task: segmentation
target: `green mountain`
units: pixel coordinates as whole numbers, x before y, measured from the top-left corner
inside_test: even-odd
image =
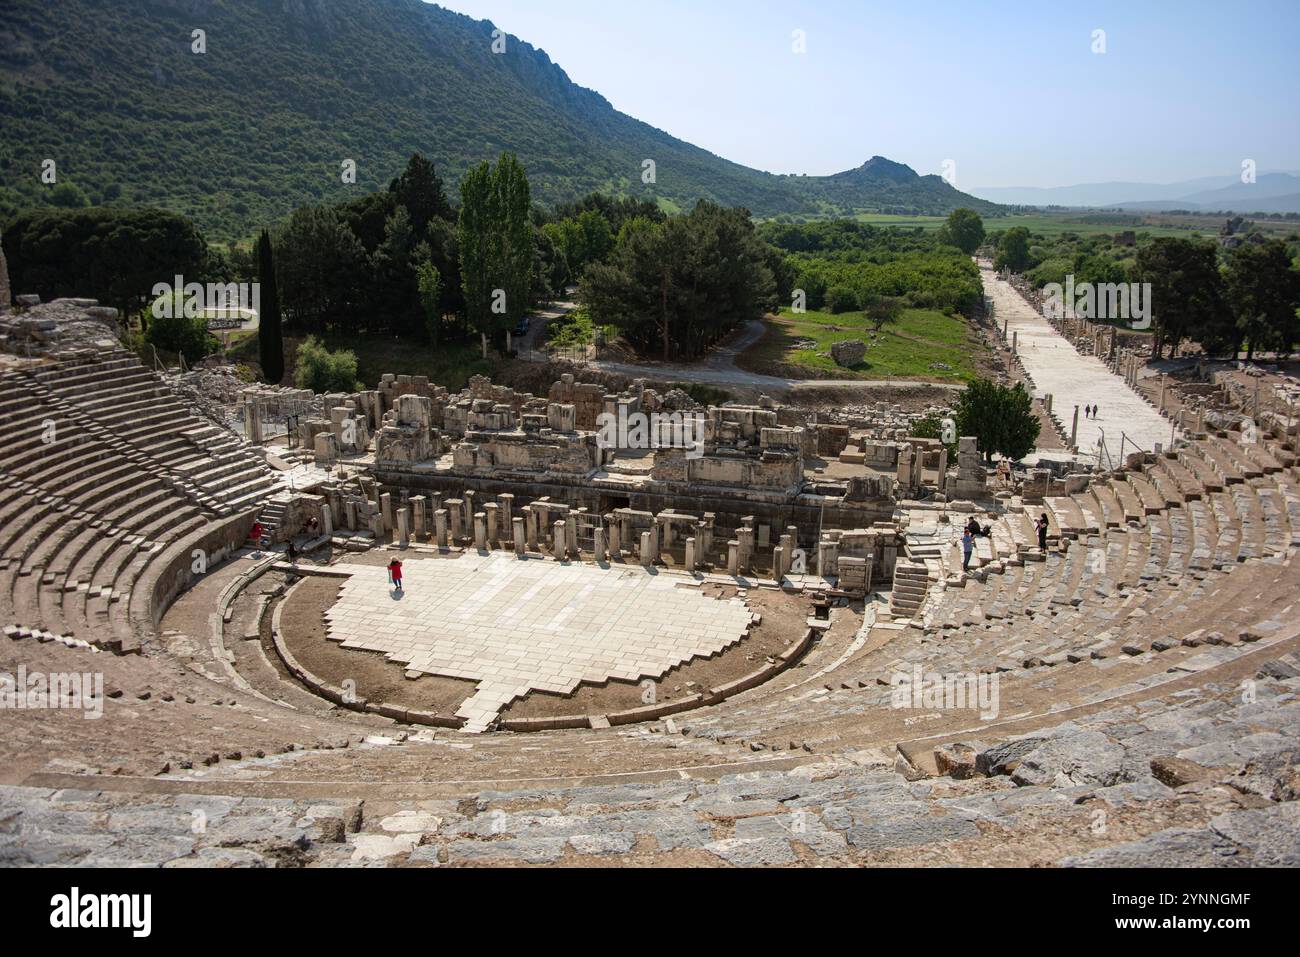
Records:
[[[616,111],[601,95],[574,84],[546,53],[507,35],[503,53],[493,53],[494,26],[418,0],[57,0],[4,0],[0,33],[0,218],[40,202],[156,204],[188,214],[213,238],[244,237],[306,203],[342,201],[385,186],[416,150],[432,158],[453,188],[470,165],[513,149],[525,164],[537,200],[548,203],[576,198],[593,190],[651,198],[669,209],[687,208],[700,198],[747,207],[758,217],[847,215],[856,212],[941,214],[963,205],[988,213],[999,208],[878,156],[858,169],[827,177],[777,176],[733,163]],[[53,159],[60,189],[41,181],[43,164]],[[647,187],[641,179],[645,159],[655,160],[657,182]],[[356,162],[355,185],[342,182],[342,163]],[[196,53],[197,29],[207,49]]]

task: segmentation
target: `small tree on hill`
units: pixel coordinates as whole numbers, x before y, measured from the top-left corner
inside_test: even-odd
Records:
[[[995,265],[997,269],[1009,268],[1013,272],[1022,272],[1031,265],[1029,246],[1030,233],[1027,228],[1017,226],[1006,231],[999,242]]]
[[[966,208],[952,210],[940,231],[939,238],[941,242],[955,246],[968,255],[973,254],[985,239],[985,229],[981,217],[973,210]]]
[[[1034,450],[1041,428],[1039,420],[1032,407],[1032,398],[1020,382],[1010,388],[982,379],[977,379],[969,384],[958,400],[954,416],[960,436],[975,436],[987,462],[991,462],[993,453],[997,453],[1012,460],[1019,460]]]
[[[425,318],[431,344],[437,345],[440,337],[441,317],[440,311],[442,294],[442,283],[440,274],[431,261],[424,261],[417,268],[417,279],[421,304],[425,314]]]
[[[871,296],[864,304],[864,310],[868,319],[872,322],[874,332],[879,333],[884,325],[895,323],[901,318],[904,310],[904,303],[899,298],[884,296]]]

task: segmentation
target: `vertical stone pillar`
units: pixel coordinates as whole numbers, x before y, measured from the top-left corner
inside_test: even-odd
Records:
[[[376,542],[384,541],[386,537],[382,515],[377,511],[371,514],[370,519],[370,528]]]
[[[753,555],[754,529],[748,525],[737,530],[738,552],[738,559],[740,570],[746,573],[750,571]]]
[[[413,496],[410,500],[413,513],[413,525],[414,537],[418,542],[427,536],[427,499],[423,496]]]
[[[498,524],[498,504],[489,502],[484,507],[484,512],[486,516],[486,538],[489,548],[495,547],[499,541],[498,534],[499,529]]]
[[[937,480],[937,487],[939,492],[944,492],[946,488],[948,460],[948,450],[946,446],[942,446],[939,450],[939,454]]]
[[[486,517],[484,512],[479,512],[474,515],[473,522],[473,532],[475,548],[480,551],[486,551],[488,548],[488,541],[486,531]]]
[[[1014,356],[1018,353],[1018,331],[1012,332],[1012,342],[1011,351]]]
[[[611,514],[606,516],[609,536],[609,549],[611,561],[622,561],[621,534],[620,524],[616,516]]]
[[[514,549],[518,557],[523,558],[526,552],[526,542],[525,523],[523,518],[515,518],[512,522]]]
[[[459,545],[463,535],[463,525],[462,500],[451,499],[446,501],[445,508],[450,524],[450,536],[453,545]]]
[[[1167,374],[1161,373],[1160,381],[1159,402],[1159,410],[1163,413],[1166,407],[1166,396]]]
[[[464,521],[464,527],[468,529],[472,527],[471,523],[476,511],[476,502],[477,494],[472,490],[466,490],[463,497]]]
[[[562,560],[567,557],[567,537],[564,520],[557,520],[553,525],[553,536],[552,547],[555,557]]]
[[[785,571],[786,553],[783,547],[779,545],[773,549],[773,577],[778,583],[785,577]]]
[[[434,513],[435,525],[435,533],[436,543],[440,548],[444,548],[448,546],[448,512],[444,509],[439,509]]]
[[[836,577],[838,573],[838,542],[831,540],[826,540],[818,544],[818,565],[817,574],[823,578]]]
[[[639,559],[642,566],[648,567],[654,564],[654,556],[652,540],[653,537],[651,532],[642,532],[640,538],[640,554]]]
[[[1079,419],[1079,405],[1074,405],[1073,418],[1070,435],[1069,447],[1073,449],[1077,448],[1078,421]]]
[[[407,508],[403,507],[397,511],[397,531],[399,546],[405,549],[409,544],[409,512]]]
[[[391,531],[394,527],[394,522],[392,502],[390,493],[385,492],[380,495],[380,505],[384,531]]]
[[[262,419],[260,403],[254,399],[245,400],[244,411],[246,441],[259,445],[262,441]],[[0,304],[0,310],[8,311],[8,301]]]
[[[322,505],[321,516],[321,534],[327,538],[333,536],[333,525],[331,509],[329,503]]]
[[[789,571],[791,558],[793,553],[794,541],[790,534],[786,534],[781,536],[778,548],[781,554],[783,564],[780,565],[776,576],[778,579],[783,576]]]
[[[568,521],[566,525],[568,552],[577,559],[580,555],[578,539],[578,526],[580,516],[586,512],[586,508],[579,508],[576,513],[571,513]]]
[[[693,571],[697,568],[698,562],[696,550],[696,539],[693,537],[688,537],[685,541],[685,568],[689,571]]]
[[[593,532],[593,543],[594,561],[599,564],[603,564],[606,560],[605,547],[605,533],[602,527],[596,527]]]
[[[513,528],[513,513],[514,497],[513,493],[502,493],[496,498],[500,509],[500,515],[501,527],[507,529]]]
[[[727,574],[738,578],[739,570],[739,542],[734,539],[728,541],[728,555]]]

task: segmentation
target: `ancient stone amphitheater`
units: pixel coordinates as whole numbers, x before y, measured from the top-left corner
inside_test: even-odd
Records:
[[[89,303],[69,300],[34,308],[8,325],[0,375],[0,615],[9,699],[0,716],[0,862],[10,865],[240,866],[605,864],[720,865],[1295,865],[1300,863],[1300,566],[1300,485],[1293,423],[1264,415],[1248,435],[1233,427],[1232,390],[1202,428],[1185,428],[1175,448],[1130,455],[1119,470],[1065,475],[1034,472],[995,492],[965,459],[952,486],[943,452],[775,406],[709,410],[707,502],[687,522],[680,481],[697,474],[585,443],[575,382],[556,383],[558,402],[478,388],[461,396],[395,378],[371,394],[327,398],[297,449],[248,442],[115,344]],[[548,586],[573,592],[528,627],[538,644],[596,599],[634,609],[611,634],[659,651],[667,641],[678,664],[600,659],[559,690],[526,684],[486,707],[468,704],[488,677],[467,678],[437,660],[420,625],[436,615],[465,642],[520,634],[522,614],[547,602]],[[408,598],[367,577],[398,553],[407,564]],[[966,572],[956,540],[970,516],[988,527]],[[442,581],[473,598],[460,605],[414,605]],[[246,400],[247,435],[261,439],[269,390]],[[1039,550],[1031,517],[1048,516],[1048,548]],[[541,577],[511,598],[517,566]],[[641,388],[633,398],[645,409],[660,400]],[[764,477],[798,472],[793,489]],[[48,697],[25,696],[44,675]]]

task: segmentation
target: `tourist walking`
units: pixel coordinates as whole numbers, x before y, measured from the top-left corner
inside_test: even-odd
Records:
[[[1047,538],[1049,526],[1048,517],[1046,513],[1042,513],[1039,520],[1035,521],[1035,527],[1037,532],[1039,547],[1041,552],[1046,552],[1047,548]]]
[[[1085,419],[1091,418],[1092,405],[1086,403],[1085,408]]]
[[[962,539],[963,559],[962,567],[964,572],[968,569],[974,545],[974,536],[968,527],[963,533]]]
[[[1098,418],[1099,406],[1094,405],[1092,409],[1092,417],[1094,420]]]
[[[402,564],[398,559],[394,558],[389,564],[387,568],[389,574],[390,582],[394,585],[397,592],[403,592],[402,579]]]

